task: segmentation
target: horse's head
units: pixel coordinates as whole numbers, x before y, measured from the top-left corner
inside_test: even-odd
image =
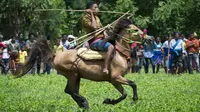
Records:
[[[116,25],[115,24],[115,29],[118,29],[119,32],[117,33],[119,34],[118,37],[122,37],[120,38],[131,41],[140,41],[142,39],[141,36],[143,33],[139,28],[135,26],[130,18],[126,17],[121,19],[120,19]]]
[[[116,42],[115,41],[116,45],[116,49],[127,57],[130,57],[130,47],[131,43],[133,43],[135,41],[140,42],[142,36],[141,36],[143,33],[140,29],[135,26],[130,18],[129,18],[126,17],[121,19],[116,22],[113,28],[113,31],[115,35],[114,35]]]
[[[114,27],[114,31],[116,35],[117,38],[118,36],[117,40],[117,44],[118,43],[124,47],[124,48],[129,49],[130,49],[130,44],[134,42],[139,42],[141,41],[143,32],[137,27],[135,26],[130,18],[125,17],[125,18],[120,19],[115,25]]]

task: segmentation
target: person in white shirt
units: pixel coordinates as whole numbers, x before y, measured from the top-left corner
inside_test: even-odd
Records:
[[[60,46],[61,44],[64,48],[64,50],[68,50],[70,46],[70,41],[69,43],[67,34],[62,34],[62,38],[60,42]]]
[[[171,40],[170,43],[170,53],[171,61],[169,62],[171,62],[170,66],[171,64],[170,69],[172,66],[179,67],[183,67],[182,60],[182,56],[184,52],[184,43],[182,39],[180,39],[180,35],[179,33],[175,33],[174,37],[175,38]]]
[[[74,49],[77,45],[77,38],[72,35],[68,35],[68,40],[70,44],[69,49]]]
[[[170,49],[170,42],[172,38],[171,36],[168,36],[166,41],[163,43],[162,48],[164,52],[163,58],[164,60],[164,65],[165,73],[167,73],[169,69],[169,62],[168,64],[169,60],[169,55],[170,51],[169,53]]]
[[[9,68],[9,60],[10,56],[8,52],[8,49],[6,48],[4,48],[2,54],[2,59],[5,67],[5,71],[4,71],[6,74]]]

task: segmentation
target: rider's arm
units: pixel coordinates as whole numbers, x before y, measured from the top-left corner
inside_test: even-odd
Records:
[[[84,16],[83,21],[83,23],[84,27],[85,27],[94,31],[99,28],[98,27],[94,14],[93,16],[93,13],[92,13],[89,15]]]

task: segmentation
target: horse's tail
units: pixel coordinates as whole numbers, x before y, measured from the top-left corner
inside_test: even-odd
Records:
[[[38,39],[31,49],[27,59],[24,65],[18,69],[16,73],[12,75],[16,76],[14,77],[17,78],[21,77],[23,76],[29,72],[33,67],[37,59],[38,58],[42,58],[44,62],[51,63],[51,61],[53,61],[55,55],[54,54],[52,50],[51,50],[49,45],[48,44],[46,39]]]

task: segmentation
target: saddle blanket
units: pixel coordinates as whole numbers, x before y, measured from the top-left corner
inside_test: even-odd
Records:
[[[79,50],[78,48],[78,52],[77,55],[85,60],[101,60],[105,59],[105,57],[106,53],[104,52],[91,50],[91,49],[84,48],[80,48]]]

